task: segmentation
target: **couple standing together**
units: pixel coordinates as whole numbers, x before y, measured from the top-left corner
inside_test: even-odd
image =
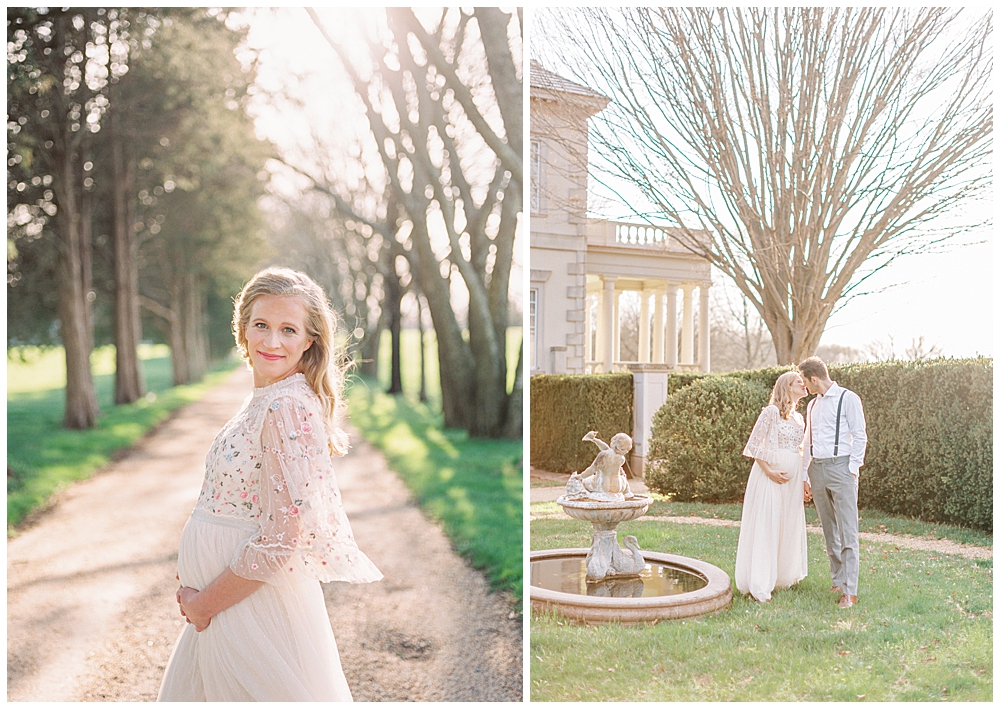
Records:
[[[848,608],[856,604],[859,570],[858,517],[858,479],[867,444],[866,426],[860,397],[831,380],[825,364],[815,356],[800,363],[798,370],[782,374],[776,382],[768,405],[760,413],[743,454],[754,459],[745,494],[735,568],[736,589],[762,602],[769,602],[773,589],[790,587],[808,575],[804,501],[814,500],[824,533],[833,591],[840,593],[839,607]],[[807,407],[805,419],[794,409],[807,393],[816,395]]]

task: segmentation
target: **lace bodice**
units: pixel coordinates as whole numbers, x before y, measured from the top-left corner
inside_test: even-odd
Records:
[[[782,418],[776,405],[769,405],[761,411],[748,441],[743,451],[743,455],[757,459],[761,459],[770,464],[776,462],[775,455],[780,450],[801,452],[804,430],[804,420],[799,412],[793,411],[788,420]]]
[[[320,401],[302,374],[295,374],[272,385],[255,389],[238,414],[225,425],[213,443],[206,460],[206,477],[195,509],[220,517],[258,524],[259,528],[229,566],[240,577],[275,583],[277,570],[302,571],[321,581],[369,582],[381,578],[380,572],[358,548],[343,509],[335,478]]]

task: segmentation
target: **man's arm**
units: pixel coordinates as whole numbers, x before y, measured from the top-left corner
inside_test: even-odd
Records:
[[[852,439],[851,454],[849,464],[851,474],[858,478],[860,468],[864,463],[867,444],[866,422],[860,397],[852,391],[852,396],[845,403],[845,416]]]
[[[802,445],[803,449],[803,480],[805,484],[809,484],[808,471],[811,460],[811,454],[809,445],[811,429],[811,410],[816,400],[815,396],[807,406],[805,421],[805,427]]]

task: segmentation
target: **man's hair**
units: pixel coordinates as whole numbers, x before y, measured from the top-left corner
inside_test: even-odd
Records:
[[[798,369],[802,376],[807,379],[814,377],[821,379],[829,379],[829,375],[828,370],[825,364],[820,358],[814,356],[808,358],[798,365]]]

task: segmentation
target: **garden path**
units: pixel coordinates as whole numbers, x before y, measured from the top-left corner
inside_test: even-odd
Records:
[[[249,373],[242,369],[200,401],[184,408],[100,474],[67,490],[54,507],[8,543],[8,699],[12,701],[149,701],[155,698],[171,648],[184,625],[174,600],[177,549],[180,533],[200,490],[205,456],[217,431],[237,410],[251,387]],[[520,701],[522,694],[522,623],[509,597],[489,592],[486,580],[456,555],[441,530],[423,516],[396,475],[389,471],[381,455],[352,431],[353,451],[338,463],[338,478],[357,541],[386,576],[381,582],[361,585],[325,583],[324,590],[345,673],[356,700],[481,700]]]

